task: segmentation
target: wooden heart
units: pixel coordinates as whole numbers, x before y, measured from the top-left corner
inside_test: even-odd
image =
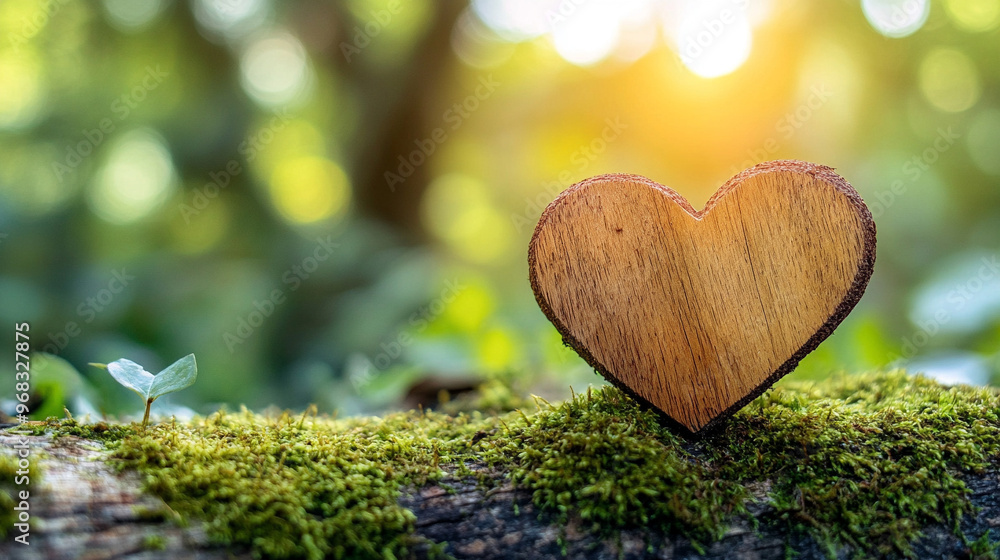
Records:
[[[571,347],[608,379],[641,402],[662,412],[674,428],[686,435],[700,434],[734,413],[790,371],[840,324],[862,296],[874,267],[876,236],[872,216],[858,193],[829,167],[798,161],[764,162],[733,177],[713,195],[701,213],[673,190],[637,175],[616,174],[594,177],[568,188],[544,210],[529,246],[530,282],[540,307]]]

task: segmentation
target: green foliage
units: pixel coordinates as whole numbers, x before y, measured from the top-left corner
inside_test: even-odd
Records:
[[[532,494],[535,505],[559,524],[579,518],[600,536],[635,527],[690,537],[697,548],[720,538],[732,517],[745,514],[754,488],[767,488],[770,514],[760,520],[812,536],[833,553],[845,549],[861,556],[907,555],[923,527],[933,522],[955,526],[972,509],[961,474],[980,471],[1000,461],[1000,394],[996,390],[945,386],[898,371],[807,383],[783,383],[736,415],[723,431],[695,444],[678,439],[618,390],[609,386],[552,406],[539,399],[536,412],[468,413],[402,412],[379,418],[331,419],[310,414],[271,416],[222,412],[184,424],[163,424],[144,431],[131,427],[113,437],[107,425],[97,433],[111,443],[118,466],[144,472],[148,487],[182,516],[205,519],[210,536],[220,543],[250,546],[259,555],[280,558],[398,557],[414,546],[414,514],[397,503],[403,488],[439,482],[447,476],[480,476],[484,484],[496,481],[470,465],[489,465]],[[87,427],[65,421],[56,431],[86,435]],[[987,540],[970,544],[976,555],[986,554]]]
[[[38,403],[31,411],[31,419],[42,420],[51,416],[62,416],[65,409],[70,409],[79,415],[93,414],[102,403],[100,396],[83,376],[67,361],[55,355],[43,353],[34,354],[31,375],[31,392],[33,400]]]

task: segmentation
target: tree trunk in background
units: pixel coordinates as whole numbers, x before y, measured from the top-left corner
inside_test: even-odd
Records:
[[[465,0],[442,0],[433,3],[433,14],[424,34],[397,69],[381,69],[378,76],[364,73],[364,61],[359,59],[347,65],[339,49],[332,53],[339,58],[341,69],[353,82],[358,91],[371,92],[363,101],[365,114],[361,120],[371,131],[359,131],[363,141],[355,155],[356,193],[361,210],[364,214],[396,226],[410,240],[419,240],[424,236],[419,217],[419,202],[430,178],[428,161],[415,167],[412,174],[392,191],[387,184],[385,172],[398,173],[400,155],[405,158],[417,147],[413,141],[430,137],[431,131],[440,124],[427,117],[440,103],[439,93],[456,61],[451,45],[452,30],[459,16],[468,4]]]
[[[214,548],[197,520],[184,529],[172,521],[172,512],[157,498],[140,492],[141,479],[135,472],[116,473],[102,461],[106,454],[100,443],[71,437],[56,438],[30,436],[32,455],[41,462],[43,480],[30,487],[32,521],[29,547],[8,540],[0,544],[0,557],[15,560],[142,558],[197,559],[252,558],[249,550]],[[511,558],[586,558],[590,559],[645,558],[683,558],[702,557],[687,539],[635,530],[622,531],[616,538],[598,539],[577,522],[564,527],[548,523],[532,506],[530,495],[502,481],[492,490],[485,490],[470,479],[450,481],[405,493],[400,503],[416,513],[416,534],[438,543],[448,542],[447,552],[458,558],[506,559]],[[722,540],[705,548],[705,558],[785,558],[788,547],[796,551],[799,559],[826,559],[825,550],[809,537],[794,535],[766,521],[770,508],[763,499],[766,487],[756,488],[759,500],[750,511],[762,523],[755,532],[747,518],[736,519]],[[962,528],[972,540],[989,530],[1000,531],[1000,473],[993,471],[965,479],[978,512],[963,521]],[[967,547],[946,526],[931,526],[914,548],[919,558],[969,558]],[[13,436],[0,435],[0,448],[8,448],[17,441]],[[499,480],[503,475],[480,466],[480,471]],[[426,557],[426,547],[416,549],[416,557]],[[839,556],[851,557],[845,550]]]

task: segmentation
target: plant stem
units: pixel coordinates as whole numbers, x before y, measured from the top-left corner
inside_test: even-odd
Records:
[[[144,430],[146,426],[149,418],[151,404],[154,400],[150,399],[146,401],[146,406],[142,426]]]

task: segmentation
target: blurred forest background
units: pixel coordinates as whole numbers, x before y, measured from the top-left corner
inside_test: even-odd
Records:
[[[881,0],[814,2],[783,0],[189,0],[0,0],[0,325],[30,321],[33,348],[59,357],[34,356],[39,415],[60,414],[63,399],[76,412],[136,413],[139,404],[90,363],[129,357],[155,372],[191,351],[198,357],[200,380],[155,411],[267,405],[357,413],[401,405],[403,397],[492,380],[555,398],[602,380],[568,349],[537,308],[527,281],[526,246],[541,209],[571,183],[604,172],[632,172],[671,186],[698,207],[735,172],[765,159],[796,158],[834,166],[866,198],[878,224],[878,263],[869,290],[853,314],[793,375],[802,378],[902,365],[949,382],[1000,383],[1000,0]],[[13,341],[0,350],[8,372],[13,364]],[[7,375],[0,396],[12,394],[13,375]]]

